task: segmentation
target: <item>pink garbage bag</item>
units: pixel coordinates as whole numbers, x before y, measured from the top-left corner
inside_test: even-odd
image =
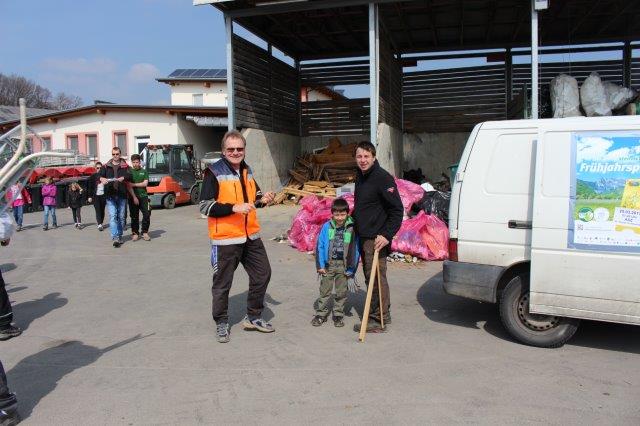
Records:
[[[302,207],[293,220],[291,228],[288,232],[288,239],[291,245],[300,251],[307,252],[315,250],[316,242],[322,226],[327,221],[331,218],[331,210],[332,198],[321,198],[311,195],[301,199],[299,203]],[[351,211],[353,210],[354,202],[353,194],[347,194],[342,197],[348,202]]]
[[[400,229],[396,236],[392,241],[391,250],[415,256],[425,260],[443,260],[448,259],[448,252],[449,232],[446,224],[434,215],[427,215],[424,211],[420,211],[420,213],[412,218],[403,221]]]
[[[405,212],[408,213],[410,210],[412,205],[420,201],[423,197],[425,193],[424,189],[419,185],[409,181],[401,179],[395,179]]]

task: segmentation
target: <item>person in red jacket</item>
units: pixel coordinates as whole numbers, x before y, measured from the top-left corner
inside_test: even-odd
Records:
[[[12,185],[6,196],[9,200],[13,200],[11,203],[14,218],[17,225],[16,231],[18,232],[22,230],[24,206],[26,204],[31,204],[32,202],[29,192],[19,183],[15,183],[17,184]]]

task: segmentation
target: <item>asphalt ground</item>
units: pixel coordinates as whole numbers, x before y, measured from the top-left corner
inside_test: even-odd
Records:
[[[277,328],[274,334],[243,331],[239,323],[244,315],[248,278],[240,266],[230,296],[231,343],[217,344],[210,312],[211,271],[206,226],[194,206],[152,211],[151,242],[127,240],[120,249],[112,248],[108,230],[97,232],[91,206],[82,208],[91,225],[82,230],[73,229],[70,210],[58,210],[59,230],[41,231],[41,213],[25,214],[25,230],[15,235],[9,247],[1,249],[3,274],[12,300],[16,323],[24,329],[22,336],[0,343],[0,356],[6,368],[11,389],[17,393],[24,424],[60,425],[141,424],[448,424],[640,424],[640,327],[584,322],[575,337],[560,349],[539,349],[516,344],[503,330],[495,306],[448,296],[442,292],[441,263],[394,264],[389,267],[393,322],[388,333],[368,335],[365,343],[359,343],[352,327],[358,321],[365,295],[364,290],[349,296],[346,327],[338,329],[329,322],[318,328],[310,326],[318,285],[312,257],[269,239],[286,231],[296,208],[280,206],[260,210],[263,235],[273,270],[264,315]]]

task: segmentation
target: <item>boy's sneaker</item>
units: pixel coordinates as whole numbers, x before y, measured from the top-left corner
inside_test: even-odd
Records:
[[[2,341],[10,339],[10,338],[19,336],[22,332],[20,328],[10,324],[4,328],[0,329],[0,341]]]
[[[217,342],[222,343],[226,343],[230,341],[230,334],[229,327],[228,323],[225,323],[221,322],[216,325]]]
[[[245,330],[257,330],[261,332],[268,333],[274,332],[275,330],[271,324],[265,320],[261,318],[251,319],[247,316],[243,320],[243,326]]]
[[[311,324],[316,327],[320,326],[325,322],[327,321],[327,318],[319,315],[317,315],[312,319]]]
[[[150,241],[151,239],[151,238],[148,233],[143,233],[142,238],[146,241]]]
[[[379,322],[373,319],[369,319],[368,324],[367,322],[366,332],[369,333],[383,333],[387,331],[386,323],[384,329],[382,326]],[[354,331],[360,333],[361,323],[357,323],[359,324],[354,325]]]
[[[104,226],[102,224],[98,224],[98,226],[97,226],[99,231],[103,231],[104,230]]]
[[[345,325],[342,317],[335,317],[333,318],[334,326],[337,327],[344,327],[344,325]]]

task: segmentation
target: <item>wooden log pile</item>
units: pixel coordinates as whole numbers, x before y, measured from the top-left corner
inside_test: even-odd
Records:
[[[289,170],[289,181],[276,196],[272,204],[283,204],[294,205],[298,203],[301,198],[307,195],[336,198],[336,188],[355,181],[357,168],[354,156],[357,143],[343,145],[338,138],[332,138],[325,150],[315,154],[307,153],[296,159],[293,169]]]

